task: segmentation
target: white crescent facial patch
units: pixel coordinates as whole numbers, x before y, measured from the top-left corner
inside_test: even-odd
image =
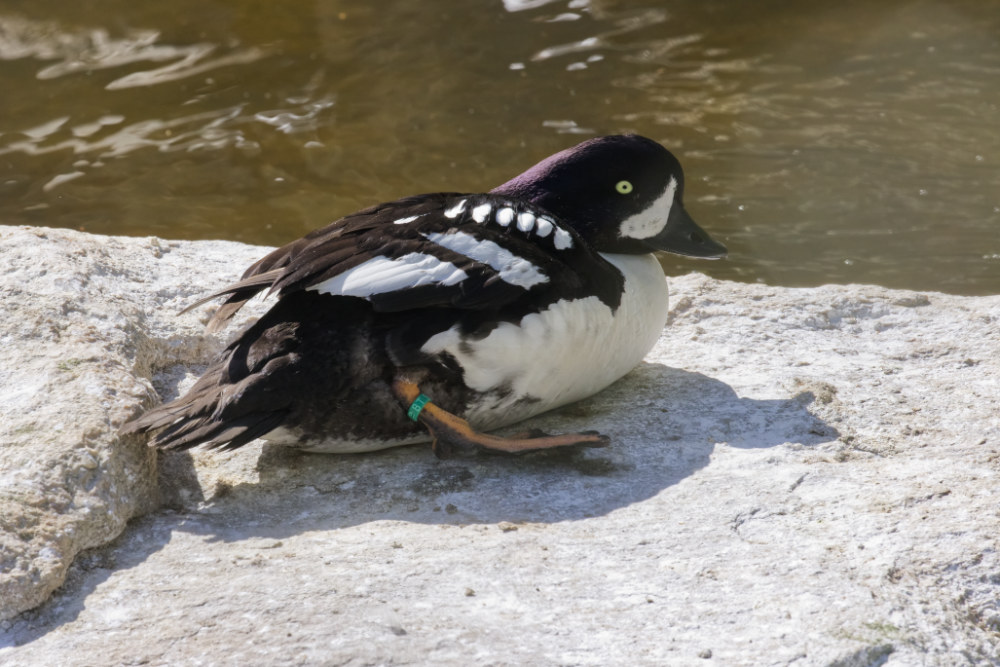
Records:
[[[646,239],[657,235],[664,229],[674,202],[677,186],[676,178],[671,178],[664,192],[648,207],[624,220],[620,225],[619,234],[620,238]]]

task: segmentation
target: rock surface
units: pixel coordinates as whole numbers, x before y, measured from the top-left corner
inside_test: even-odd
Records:
[[[236,276],[265,250],[232,243],[98,237],[62,230],[0,228],[0,619],[0,664],[165,664],[912,665],[996,664],[1000,659],[1000,493],[996,489],[1000,459],[1000,297],[969,298],[851,286],[794,289],[720,282],[695,274],[672,279],[671,323],[643,365],[598,396],[529,423],[551,431],[596,428],[614,437],[609,449],[511,458],[479,454],[438,462],[424,445],[356,456],[313,455],[256,444],[230,455],[196,452],[154,456],[138,441],[117,439],[117,427],[160,393],[169,398],[188,385],[223,341],[201,333],[209,306],[177,318],[176,311],[196,297]]]
[[[115,435],[120,425],[156,398],[149,381],[154,370],[201,362],[221,347],[221,341],[204,335],[198,316],[174,317],[177,311],[206,285],[236,274],[261,253],[261,249],[225,242],[196,245],[148,239],[109,238],[59,230],[0,227],[0,302],[4,311],[0,326],[0,620],[39,604],[63,581],[70,563],[80,550],[105,544],[120,533],[129,519],[158,507],[155,455],[138,440],[122,441]]]

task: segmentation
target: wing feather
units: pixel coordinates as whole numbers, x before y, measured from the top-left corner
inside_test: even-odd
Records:
[[[564,297],[610,282],[610,298],[615,287],[614,268],[584,244],[572,228],[530,204],[491,194],[440,193],[397,200],[352,214],[272,252],[247,269],[241,280],[191,305],[188,309],[220,296],[228,297],[209,322],[211,330],[220,329],[251,298],[264,290],[282,295],[301,290],[367,299],[377,312],[400,312],[417,308],[440,307],[468,310],[498,310],[530,293],[539,295],[549,291]]]

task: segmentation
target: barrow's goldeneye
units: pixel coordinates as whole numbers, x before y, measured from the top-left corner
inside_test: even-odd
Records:
[[[440,457],[459,447],[477,446],[513,452],[567,445],[604,446],[609,438],[592,431],[560,435],[532,432],[505,439],[483,433],[594,394],[631,370],[654,345],[667,320],[667,286],[655,250],[713,259],[727,252],[691,219],[683,207],[684,177],[678,160],[660,144],[635,134],[594,138],[551,156],[486,194],[436,193],[403,198],[350,214],[272,252],[247,269],[241,280],[196,303],[227,296],[209,323],[210,330],[222,327],[252,297],[265,291],[277,298],[268,312],[238,335],[185,395],[125,425],[124,432],[158,431],[150,443],[164,449],[186,449],[200,444],[231,450],[258,438],[314,451],[359,452],[429,440]]]

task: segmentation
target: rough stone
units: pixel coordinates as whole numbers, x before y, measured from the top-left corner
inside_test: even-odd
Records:
[[[220,347],[220,339],[204,336],[198,315],[174,318],[183,303],[223,276],[237,275],[261,250],[226,242],[195,245],[154,239],[107,238],[61,230],[0,227],[0,302],[4,311],[0,326],[0,620],[39,604],[62,582],[74,557],[82,550],[102,545],[117,536],[130,518],[158,507],[154,454],[138,440],[123,441],[117,437],[118,426],[156,398],[150,384],[151,370],[199,363]]]
[[[102,663],[203,664],[605,664],[986,665],[1000,662],[1000,506],[996,475],[1000,466],[1000,297],[962,297],[851,285],[799,289],[721,282],[696,274],[673,278],[670,323],[646,362],[602,394],[523,424],[551,431],[595,428],[614,437],[609,449],[507,457],[479,454],[438,462],[425,445],[355,456],[313,455],[257,444],[227,456],[203,452],[150,456],[139,442],[117,440],[116,427],[158,394],[169,397],[186,388],[221,342],[199,331],[210,307],[177,318],[179,307],[234,277],[265,250],[236,244],[94,237],[67,231],[0,228],[0,289],[6,318],[0,323],[0,476],[2,494],[0,663],[13,665]]]

